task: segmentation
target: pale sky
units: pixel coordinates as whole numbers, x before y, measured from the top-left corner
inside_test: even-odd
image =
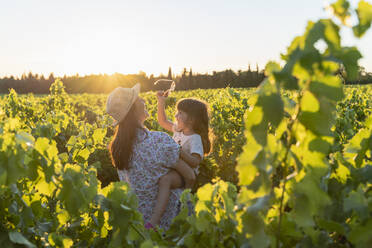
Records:
[[[0,77],[31,72],[47,75],[52,72],[59,76],[79,73],[80,75],[118,72],[126,74],[143,71],[149,74],[167,73],[168,67],[172,67],[174,73],[180,73],[183,69],[192,67],[193,71],[202,73],[222,70],[230,68],[234,70],[246,69],[249,62],[254,69],[257,62],[262,69],[268,60],[279,61],[280,57],[295,36],[303,33],[308,20],[316,20],[327,15],[323,8],[326,2],[322,0],[190,0],[148,0],[120,0],[0,0]],[[350,33],[343,31],[344,44],[358,46],[364,57],[359,63],[372,72],[372,35],[371,31],[359,41],[353,39]]]

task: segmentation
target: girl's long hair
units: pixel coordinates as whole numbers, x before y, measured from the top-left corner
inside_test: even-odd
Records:
[[[121,170],[126,169],[128,170],[131,157],[133,151],[133,147],[136,137],[136,132],[138,128],[142,128],[139,123],[135,114],[135,106],[133,105],[123,120],[117,125],[113,139],[109,145],[109,150],[111,159],[113,164],[117,169]]]
[[[209,117],[208,104],[205,102],[197,99],[189,98],[185,98],[178,101],[176,106],[178,110],[186,113],[188,118],[192,120],[192,128],[195,132],[201,136],[203,147],[204,154],[207,155],[211,152],[212,148],[212,144],[213,136],[212,131],[209,126]]]

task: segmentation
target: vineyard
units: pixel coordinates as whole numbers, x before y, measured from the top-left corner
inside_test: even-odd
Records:
[[[175,103],[179,98],[194,97],[208,101],[214,138],[213,152],[203,160],[196,192],[184,191],[181,210],[168,231],[146,231],[141,215],[136,209],[137,199],[126,183],[118,181],[116,170],[112,167],[107,146],[113,135],[112,119],[105,113],[106,95],[81,94],[72,96],[65,92],[63,82],[57,79],[52,85],[48,96],[18,95],[14,90],[0,97],[0,242],[5,247],[250,247],[372,247],[372,85],[344,87],[339,73],[344,73],[352,79],[357,70],[357,62],[362,56],[355,47],[345,47],[341,45],[340,28],[347,28],[346,21],[353,12],[347,1],[339,0],[332,7],[336,18],[309,22],[304,35],[295,38],[283,56],[284,66],[270,61],[265,68],[266,80],[256,89],[239,89],[231,88],[207,90],[175,91],[167,100],[167,116],[174,116]],[[352,29],[356,37],[361,37],[372,23],[372,6],[362,0],[355,12],[358,22]],[[149,130],[162,130],[156,120],[156,97],[154,92],[145,92],[140,95],[145,99],[150,117],[145,123]],[[314,44],[320,40],[324,41],[328,48],[320,51]],[[189,212],[188,201],[195,205],[195,212]]]

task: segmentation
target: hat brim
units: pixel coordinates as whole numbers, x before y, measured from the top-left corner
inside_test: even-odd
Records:
[[[134,103],[134,102],[137,98],[140,92],[140,84],[138,83],[131,88],[134,92],[135,97],[134,98],[132,104]]]
[[[133,92],[133,97],[129,107],[129,110],[137,99],[139,95],[140,91],[140,84],[138,83],[131,88]],[[115,127],[119,124],[121,120],[120,121],[114,120],[113,124],[111,124]]]

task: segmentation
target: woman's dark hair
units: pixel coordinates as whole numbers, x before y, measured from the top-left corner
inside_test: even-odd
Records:
[[[133,146],[136,136],[136,132],[138,128],[142,129],[135,114],[135,106],[133,105],[127,114],[124,118],[118,125],[115,130],[115,133],[113,139],[109,145],[109,150],[112,162],[115,167],[120,170],[129,169],[129,164],[133,150]]]
[[[176,106],[177,110],[185,112],[187,115],[188,119],[190,119],[192,123],[192,128],[196,133],[200,135],[202,140],[203,146],[203,150],[206,155],[210,153],[212,148],[212,139],[213,135],[209,127],[209,116],[208,105],[206,102],[196,99],[190,98],[186,98],[178,101]]]

